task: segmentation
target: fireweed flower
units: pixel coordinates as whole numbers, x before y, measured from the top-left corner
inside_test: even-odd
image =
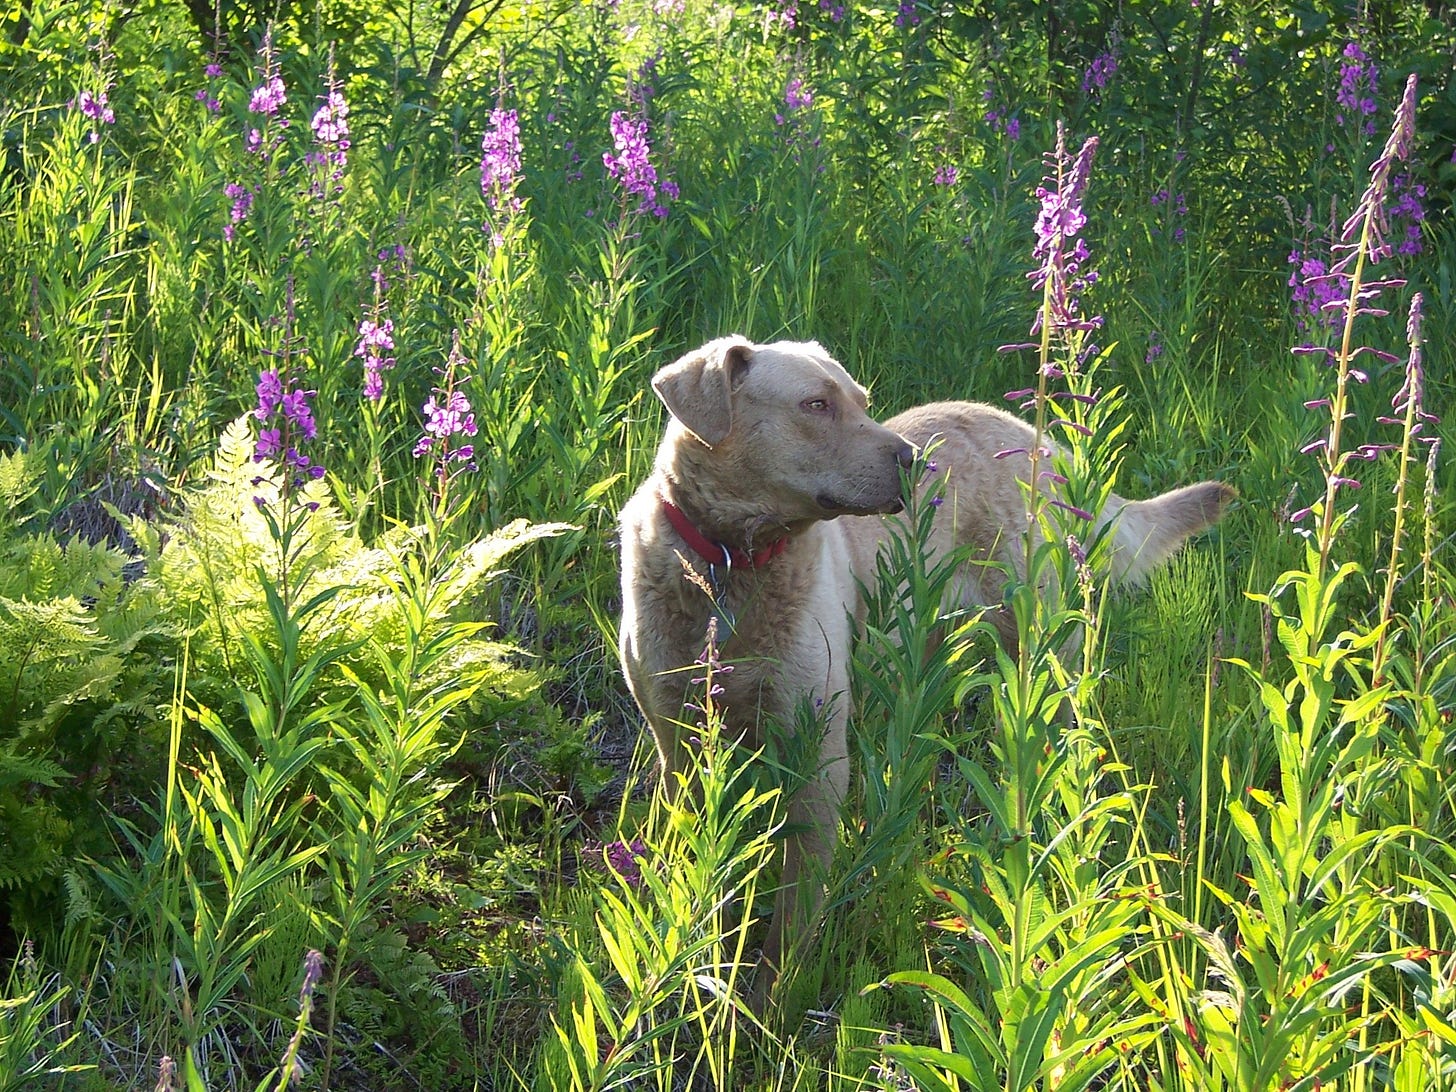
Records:
[[[1118,63],[1114,52],[1110,50],[1095,57],[1085,72],[1082,82],[1083,93],[1098,94],[1107,88],[1112,76],[1118,71]]]
[[[271,31],[265,33],[260,52],[263,62],[259,84],[252,90],[248,109],[252,113],[268,117],[276,116],[286,102],[286,90],[273,53],[271,43]]]
[[[1359,124],[1364,135],[1373,135],[1376,128],[1371,116],[1376,112],[1379,71],[1358,43],[1351,41],[1344,47],[1336,98],[1341,111],[1336,114],[1336,123],[1341,126]]]
[[[445,505],[448,483],[459,472],[475,469],[473,445],[459,442],[461,438],[474,437],[477,431],[476,421],[470,403],[458,386],[465,361],[459,345],[459,336],[457,331],[445,368],[436,370],[442,377],[444,385],[435,387],[422,409],[425,420],[423,432],[413,451],[415,459],[431,455],[435,465],[436,503],[442,510]]]
[[[1348,296],[1328,302],[1324,307],[1342,321],[1343,329],[1338,352],[1315,345],[1296,346],[1295,353],[1321,355],[1336,367],[1336,388],[1328,403],[1330,422],[1323,440],[1306,446],[1305,450],[1318,455],[1324,464],[1326,482],[1317,534],[1321,568],[1326,564],[1336,528],[1336,494],[1341,488],[1359,488],[1360,482],[1346,474],[1347,462],[1360,454],[1345,451],[1342,446],[1342,427],[1349,415],[1347,386],[1350,377],[1363,384],[1369,376],[1351,364],[1364,352],[1391,361],[1391,354],[1353,344],[1353,325],[1358,315],[1382,316],[1389,312],[1376,305],[1381,290],[1405,285],[1402,279],[1366,280],[1366,264],[1375,265],[1393,253],[1388,241],[1389,226],[1385,207],[1396,162],[1409,160],[1413,148],[1417,82],[1414,73],[1408,79],[1386,143],[1370,169],[1370,180],[1353,214],[1343,223],[1339,239],[1330,249],[1338,256],[1326,278],[1341,278],[1348,287]],[[1311,505],[1292,514],[1289,519],[1296,524],[1315,509]]]
[[[815,96],[799,75],[788,78],[783,95],[783,108],[774,114],[774,124],[782,129],[785,143],[791,147],[796,146],[806,132]]]
[[[921,21],[917,3],[912,0],[903,0],[899,4],[894,23],[898,29],[908,29],[918,26]]]
[[[617,841],[603,845],[603,856],[606,864],[632,888],[639,888],[643,882],[640,863],[649,854],[644,840],[636,839],[631,842]]]
[[[259,55],[263,62],[258,74],[259,82],[251,92],[248,110],[259,117],[258,125],[250,129],[245,140],[246,150],[267,162],[273,149],[283,141],[281,132],[270,142],[266,133],[275,124],[280,130],[288,127],[288,120],[277,116],[287,101],[286,91],[271,44],[271,31],[265,33]]]
[[[1416,103],[1416,78],[1413,73],[1408,79],[1401,102],[1396,111],[1392,131],[1382,151],[1370,168],[1371,180],[1355,210],[1342,226],[1340,241],[1332,245],[1332,251],[1342,255],[1330,272],[1357,278],[1366,260],[1374,265],[1393,252],[1388,242],[1389,224],[1385,207],[1395,162],[1409,160],[1414,145],[1414,122]],[[1357,307],[1348,313],[1348,319],[1359,313],[1384,313],[1373,309]],[[1393,286],[1393,282],[1383,282],[1370,288]],[[1367,298],[1362,291],[1358,303]]]
[[[644,59],[634,72],[628,76],[626,90],[628,101],[637,106],[641,112],[645,113],[650,101],[656,94],[655,82],[658,78],[658,64],[663,53],[660,46],[655,54]]]
[[[208,113],[213,114],[220,113],[221,105],[215,90],[215,81],[221,77],[223,73],[222,67],[217,61],[215,56],[204,66],[204,74],[207,80],[207,85],[194,93],[194,100],[203,104]]]
[[[798,26],[798,0],[788,0],[780,7],[766,5],[763,19],[765,36],[777,25],[785,31],[793,31]]]
[[[522,149],[517,111],[498,108],[491,111],[488,127],[482,139],[482,158],[480,166],[481,191],[491,211],[518,211],[522,204],[514,192],[519,179],[522,163]]]
[[[1089,136],[1074,159],[1067,153],[1064,128],[1059,125],[1055,151],[1046,157],[1049,171],[1044,184],[1034,192],[1041,205],[1035,225],[1036,242],[1032,256],[1041,263],[1028,276],[1035,288],[1044,291],[1044,305],[1039,309],[1031,331],[1034,335],[1045,327],[1063,335],[1089,331],[1102,326],[1101,317],[1083,318],[1080,312],[1079,294],[1097,282],[1098,273],[1085,267],[1090,254],[1080,234],[1087,221],[1081,204],[1099,138]]]
[[[1407,339],[1409,350],[1403,384],[1391,401],[1392,410],[1399,416],[1382,416],[1377,419],[1379,423],[1402,426],[1414,440],[1428,444],[1437,443],[1437,437],[1424,434],[1425,426],[1439,423],[1439,417],[1427,411],[1424,405],[1424,374],[1421,330],[1423,319],[1423,294],[1417,291],[1412,297],[1408,314]]]
[[[1287,259],[1292,268],[1287,284],[1290,288],[1297,329],[1302,333],[1308,329],[1312,322],[1326,328],[1335,326],[1337,318],[1328,305],[1345,297],[1347,289],[1342,276],[1329,277],[1327,263],[1295,247]]]
[[[1014,143],[1020,138],[1021,123],[1019,117],[1009,108],[992,105],[996,94],[993,89],[987,88],[981,93],[986,106],[982,118],[995,134],[1004,133],[1007,139]]]
[[[609,122],[614,144],[614,152],[603,153],[603,163],[610,178],[619,181],[626,196],[638,198],[637,212],[650,212],[659,218],[667,216],[667,208],[658,200],[659,190],[658,174],[651,161],[651,150],[648,139],[649,124],[645,116],[633,116],[623,111],[614,111]],[[676,192],[676,184],[662,183],[662,195],[671,200]]]
[[[938,187],[951,188],[957,186],[959,179],[958,167],[950,164],[945,164],[937,167],[932,179],[932,184]]]
[[[451,437],[458,435],[475,436],[477,428],[471,405],[465,395],[459,390],[443,391],[437,387],[422,409],[426,419],[423,433],[414,450],[415,457],[420,457],[434,450],[444,453],[450,461],[469,460],[473,455],[473,448],[467,444],[451,449]]]
[[[821,11],[827,14],[832,22],[837,24],[843,21],[846,11],[845,5],[834,0],[819,0],[819,7]]]
[[[1392,183],[1395,199],[1390,209],[1390,218],[1393,232],[1399,224],[1401,239],[1394,251],[1401,256],[1414,256],[1423,252],[1422,226],[1425,219],[1423,200],[1426,195],[1426,186],[1416,181],[1412,172],[1406,172],[1396,176]]]
[[[72,108],[76,109],[95,124],[89,132],[89,143],[97,143],[100,138],[99,126],[109,126],[115,123],[114,111],[110,105],[106,88],[94,93],[89,90],[82,90],[70,104]]]
[[[265,369],[260,375],[256,385],[257,405],[253,413],[260,426],[253,458],[256,463],[282,457],[283,464],[294,472],[292,484],[299,487],[305,480],[322,478],[325,472],[324,467],[314,463],[299,450],[303,443],[317,437],[317,426],[309,403],[317,391],[294,388],[292,375],[283,375],[276,369]]]
[[[358,328],[358,340],[353,355],[362,360],[364,372],[363,395],[372,402],[379,402],[383,392],[382,371],[395,368],[396,359],[392,354],[395,348],[393,321],[384,314],[387,308],[386,292],[388,285],[381,265],[377,265],[372,275],[375,287],[374,301]]]
[[[326,92],[311,121],[315,147],[305,157],[313,175],[309,194],[320,201],[327,196],[341,197],[349,149],[351,145],[348,119],[349,107],[335,80],[331,60]]]
[[[1175,243],[1183,243],[1185,236],[1185,230],[1182,223],[1188,213],[1185,195],[1181,192],[1171,194],[1166,187],[1162,187],[1149,198],[1152,207],[1166,209],[1166,218],[1171,224],[1171,234]],[[1161,233],[1162,228],[1154,228],[1154,233]]]

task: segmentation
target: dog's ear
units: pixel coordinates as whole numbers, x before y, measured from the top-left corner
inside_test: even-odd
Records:
[[[743,381],[751,365],[753,346],[742,338],[732,337],[713,341],[661,369],[652,379],[652,387],[672,415],[707,446],[712,447],[724,441],[730,433],[733,419],[732,394]]]

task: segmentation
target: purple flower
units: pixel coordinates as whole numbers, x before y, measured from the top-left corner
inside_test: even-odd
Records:
[[[1359,45],[1353,41],[1346,44],[1343,51],[1344,60],[1341,64],[1339,86],[1335,97],[1342,111],[1336,114],[1336,123],[1344,127],[1347,123],[1347,113],[1351,116],[1348,120],[1352,122],[1364,119],[1362,129],[1365,135],[1373,135],[1375,130],[1374,123],[1370,118],[1377,110],[1378,69]]]
[[[251,128],[245,139],[246,150],[267,162],[272,149],[281,144],[283,138],[280,131],[270,143],[264,134],[274,124],[273,120],[286,102],[285,88],[274,57],[270,31],[264,37],[259,53],[262,61],[258,75],[259,83],[252,91],[249,103],[249,111],[260,116],[261,120],[257,126]],[[279,130],[287,128],[288,120],[279,117],[275,123]]]
[[[1413,173],[1406,172],[1394,177],[1392,184],[1393,201],[1389,213],[1393,234],[1400,236],[1402,240],[1395,246],[1395,253],[1404,256],[1419,255],[1423,250],[1421,226],[1425,219],[1423,200],[1426,195],[1426,187],[1415,180]]]
[[[490,113],[489,126],[482,139],[482,158],[480,166],[481,190],[491,211],[518,211],[522,203],[514,194],[522,164],[522,150],[517,111],[497,107]]]
[[[459,338],[457,333],[443,373],[444,385],[435,387],[422,409],[425,419],[423,432],[412,453],[417,458],[432,454],[435,460],[437,481],[443,496],[445,482],[461,470],[474,469],[472,444],[458,444],[458,437],[475,437],[478,427],[467,396],[457,386],[459,374],[465,362],[459,347]]]
[[[845,16],[846,9],[844,4],[835,2],[835,0],[819,0],[819,5],[820,9],[828,14],[832,23],[841,23]]]
[[[304,974],[300,989],[299,998],[300,1008],[309,1002],[318,984],[322,980],[323,966],[323,958],[321,952],[315,949],[310,949],[306,954],[304,962]]]
[[[324,97],[323,103],[315,113],[310,124],[316,140],[320,143],[340,146],[344,149],[348,149],[350,133],[347,118],[349,108],[341,92],[331,88]]]
[[[282,434],[280,429],[260,429],[258,438],[255,448],[254,461],[261,461],[275,457],[282,448]]]
[[[608,866],[632,888],[641,887],[642,877],[639,862],[647,857],[647,846],[640,838],[630,843],[618,841],[603,846],[603,856]]]
[[[260,373],[256,387],[257,403],[252,415],[261,423],[253,457],[257,463],[278,457],[282,452],[284,464],[297,472],[292,480],[292,485],[301,485],[304,480],[321,478],[326,471],[298,450],[301,442],[316,439],[317,429],[309,401],[317,392],[294,388],[291,376],[285,377],[276,369],[267,369]]]
[[[88,90],[82,90],[75,101],[75,105],[86,117],[105,125],[114,124],[115,118],[113,110],[109,105],[107,93],[103,90],[94,94]]]
[[[894,22],[896,27],[902,29],[912,28],[920,24],[921,18],[917,9],[918,5],[912,0],[903,0],[899,4]]]
[[[474,416],[469,401],[463,393],[457,390],[446,393],[437,391],[428,399],[423,408],[426,419],[421,443],[426,452],[436,441],[458,434],[474,436],[477,430]],[[416,455],[424,453],[417,448]]]
[[[298,389],[291,389],[284,392],[279,404],[284,417],[304,439],[315,439],[317,428],[308,402],[317,392]]]
[[[783,97],[784,109],[774,114],[775,125],[781,127],[785,144],[796,150],[795,161],[799,160],[797,149],[802,142],[812,145],[818,143],[807,134],[814,94],[799,75],[788,78]]]
[[[374,302],[367,316],[361,322],[358,329],[359,338],[353,355],[362,359],[364,372],[363,395],[372,402],[379,402],[383,392],[382,371],[394,368],[397,359],[391,355],[395,348],[393,321],[383,315],[387,304],[383,294],[387,286],[381,266],[377,266],[373,275],[376,290]]]
[[[994,133],[1004,133],[1009,140],[1014,142],[1019,139],[1021,128],[1020,119],[1009,108],[991,105],[995,98],[994,88],[988,87],[982,90],[982,98],[986,106],[982,118]]]
[[[83,115],[92,121],[101,125],[112,125],[115,121],[115,115],[109,103],[107,94],[105,90],[94,93],[89,90],[82,90],[70,104],[72,108],[78,109]],[[100,138],[100,131],[93,126],[88,137],[90,143],[97,143]]]
[[[254,414],[259,421],[266,421],[271,418],[282,402],[284,391],[282,380],[276,369],[269,369],[261,372],[256,386],[257,404]]]
[[[349,106],[335,84],[331,60],[327,91],[323,98],[323,102],[310,121],[316,149],[307,154],[306,161],[313,172],[309,190],[314,199],[323,200],[328,194],[338,198],[344,192],[342,183],[347,165],[347,154],[351,145],[348,121]]]
[[[1087,221],[1082,205],[1092,159],[1098,145],[1097,137],[1089,137],[1074,159],[1067,153],[1064,128],[1059,123],[1056,149],[1047,158],[1049,172],[1044,184],[1035,191],[1041,205],[1035,226],[1036,242],[1032,256],[1040,261],[1038,268],[1028,275],[1035,288],[1043,290],[1046,303],[1038,311],[1031,333],[1039,332],[1046,321],[1053,331],[1088,331],[1101,325],[1101,317],[1085,319],[1080,316],[1079,292],[1095,284],[1098,277],[1097,271],[1084,269],[1090,254],[1080,234]]]
[[[1347,274],[1363,245],[1366,258],[1373,264],[1390,255],[1391,249],[1387,241],[1389,225],[1385,208],[1393,167],[1397,161],[1408,161],[1413,148],[1417,80],[1413,72],[1407,81],[1402,99],[1396,111],[1391,133],[1380,155],[1372,164],[1370,170],[1371,179],[1355,210],[1342,226],[1341,239],[1331,249],[1343,254],[1332,268],[1331,273]]]
[[[1100,92],[1106,88],[1111,78],[1118,71],[1118,64],[1115,54],[1110,50],[1097,56],[1085,72],[1082,83],[1083,93]]]
[[[268,116],[276,115],[286,101],[286,93],[281,76],[275,73],[265,77],[263,83],[253,89],[249,104],[249,111]]]
[[[1415,292],[1411,300],[1407,325],[1407,339],[1409,351],[1403,385],[1392,399],[1392,409],[1399,417],[1381,417],[1377,419],[1384,424],[1402,424],[1409,420],[1409,434],[1424,443],[1433,443],[1437,438],[1423,434],[1426,425],[1439,423],[1439,417],[1427,411],[1424,406],[1424,374],[1422,349],[1423,293]]]
[[[1176,244],[1184,241],[1185,230],[1180,221],[1187,216],[1187,206],[1185,196],[1182,192],[1171,194],[1166,187],[1162,187],[1150,197],[1150,204],[1155,208],[1167,206],[1166,219],[1172,222],[1172,236]],[[1162,228],[1154,228],[1154,233],[1161,233]]]
[[[666,216],[667,210],[658,200],[658,175],[650,159],[651,150],[648,140],[648,122],[645,116],[633,116],[621,111],[616,111],[611,115],[610,126],[614,144],[614,152],[603,153],[603,163],[610,177],[620,182],[626,195],[638,198],[637,212],[649,211],[658,217]]]
[[[932,179],[933,185],[948,188],[956,186],[959,180],[958,168],[954,165],[946,164],[937,168]]]
[[[786,31],[793,31],[798,26],[798,5],[797,0],[788,0],[779,8],[766,6],[764,14],[764,33],[769,33],[776,23]]]
[[[224,236],[229,241],[234,238],[236,225],[246,220],[254,202],[256,191],[237,183],[229,183],[224,186],[224,194],[233,202],[229,211],[230,221],[224,228]]]

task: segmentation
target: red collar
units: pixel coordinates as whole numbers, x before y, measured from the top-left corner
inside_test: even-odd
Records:
[[[731,548],[704,535],[679,508],[663,497],[661,503],[663,511],[670,523],[692,549],[712,565],[727,564],[729,568],[756,568],[764,565],[781,554],[787,546],[788,537],[779,538],[760,549],[752,552]]]

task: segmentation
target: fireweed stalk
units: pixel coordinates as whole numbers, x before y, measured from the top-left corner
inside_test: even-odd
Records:
[[[294,285],[291,275],[286,282],[286,307],[279,365],[261,371],[256,386],[257,405],[252,414],[259,424],[253,459],[255,463],[274,463],[281,472],[276,481],[278,510],[274,511],[267,496],[261,494],[253,497],[280,549],[278,581],[279,594],[285,606],[291,607],[294,590],[291,571],[305,544],[296,541],[307,514],[318,509],[318,501],[306,499],[299,505],[296,497],[311,482],[324,478],[325,468],[303,452],[306,445],[316,439],[317,429],[310,402],[317,392],[301,388],[292,363],[296,351]],[[254,487],[263,486],[269,477],[261,475],[253,480]]]
[[[389,287],[382,260],[371,273],[374,289],[373,299],[358,327],[358,340],[353,355],[361,359],[363,367],[363,396],[370,403],[377,404],[383,396],[383,384],[382,371],[394,369],[396,359],[392,354],[395,348],[393,320],[388,317],[387,291]]]
[[[1088,354],[1087,334],[1103,325],[1101,316],[1083,317],[1079,293],[1097,282],[1098,272],[1084,268],[1090,254],[1080,234],[1087,221],[1081,205],[1098,139],[1089,136],[1074,159],[1067,151],[1065,128],[1059,121],[1055,150],[1047,156],[1048,176],[1035,193],[1041,205],[1035,226],[1036,240],[1032,256],[1041,262],[1027,277],[1042,291],[1042,301],[1031,329],[1039,342],[1003,347],[1006,351],[1029,347],[1038,349],[1037,388],[1009,392],[1006,397],[1019,403],[1030,397],[1036,410],[1033,445],[1029,451],[1015,449],[996,453],[997,459],[1027,453],[1031,465],[1026,562],[1028,575],[1032,570],[1042,506],[1040,483],[1044,476],[1055,476],[1054,472],[1041,470],[1042,460],[1052,454],[1046,440],[1048,426],[1049,380],[1064,377],[1066,371],[1052,359],[1054,348],[1061,350],[1069,367],[1075,368],[1079,359]],[[1092,514],[1074,509],[1054,498],[1047,503],[1067,508],[1083,519],[1091,520]]]
[[[1379,632],[1372,660],[1372,676],[1375,683],[1380,681],[1386,657],[1386,641],[1396,588],[1399,581],[1399,564],[1406,506],[1406,490],[1414,443],[1424,443],[1435,449],[1437,437],[1424,434],[1425,425],[1437,423],[1439,419],[1424,409],[1424,376],[1421,350],[1422,344],[1423,294],[1417,291],[1411,299],[1407,325],[1408,356],[1404,384],[1392,400],[1392,407],[1401,417],[1381,416],[1379,423],[1400,426],[1402,431],[1398,452],[1399,465],[1395,493],[1394,524],[1379,622]],[[1394,445],[1365,445],[1378,452]],[[1428,476],[1434,468],[1428,467]]]
[[[229,242],[234,239],[238,225],[248,219],[255,201],[276,174],[276,152],[283,142],[283,131],[288,125],[287,120],[278,116],[287,100],[286,90],[273,52],[270,30],[265,33],[259,52],[261,62],[259,81],[250,94],[248,112],[258,117],[258,124],[249,129],[245,137],[245,149],[263,164],[263,180],[252,186],[237,182],[225,184],[224,193],[231,200],[230,221],[224,228],[224,236]]]
[[[85,88],[68,104],[70,108],[78,110],[92,125],[88,135],[89,143],[99,144],[103,127],[115,125],[115,113],[109,101],[108,93],[113,85],[110,70],[113,56],[103,35],[88,48],[96,55],[95,73],[97,90]]]
[[[348,120],[349,108],[336,77],[333,53],[331,48],[326,78],[325,93],[310,122],[315,145],[305,156],[309,177],[309,197],[322,208],[321,227],[326,234],[332,232],[342,217],[340,204],[344,191],[344,181],[351,142]]]
[[[298,1052],[305,1036],[311,1029],[311,1016],[315,1005],[314,994],[323,973],[323,957],[317,949],[311,949],[305,954],[303,978],[298,998],[299,1012],[294,1031],[288,1043],[278,1069],[279,1078],[275,1092],[281,1092],[298,1083]]]
[[[465,360],[460,348],[460,338],[457,330],[445,369],[435,369],[444,382],[436,387],[422,409],[425,420],[423,432],[414,449],[414,458],[430,457],[433,462],[433,480],[432,503],[428,516],[438,524],[447,523],[451,515],[450,484],[460,473],[476,469],[473,445],[461,442],[461,438],[476,436],[477,426],[471,405],[460,387]]]
[[[481,190],[488,209],[486,228],[495,247],[503,245],[505,237],[500,220],[508,221],[522,209],[523,202],[516,192],[522,165],[522,149],[517,111],[498,107],[491,111],[489,125],[482,139],[482,157],[480,165]]]
[[[1333,396],[1310,401],[1307,407],[1330,409],[1329,433],[1305,446],[1301,452],[1319,454],[1326,470],[1324,499],[1294,513],[1290,518],[1295,524],[1313,512],[1320,521],[1315,533],[1319,551],[1319,575],[1326,571],[1333,539],[1345,517],[1336,513],[1337,492],[1343,488],[1359,488],[1360,482],[1347,474],[1349,459],[1362,457],[1360,453],[1342,450],[1342,428],[1348,414],[1350,378],[1362,383],[1369,377],[1351,363],[1363,351],[1389,361],[1398,359],[1365,346],[1354,346],[1354,324],[1357,316],[1389,314],[1372,303],[1383,289],[1404,286],[1404,280],[1396,278],[1366,282],[1366,264],[1374,265],[1391,254],[1385,203],[1395,162],[1408,160],[1413,146],[1417,80],[1414,73],[1408,79],[1387,142],[1370,169],[1371,180],[1353,214],[1343,223],[1340,239],[1331,250],[1342,255],[1320,281],[1348,280],[1348,296],[1324,304],[1344,320],[1338,352],[1315,345],[1301,345],[1293,351],[1303,354],[1323,354],[1337,368]]]
[[[358,329],[358,338],[353,355],[362,361],[362,418],[367,439],[369,464],[374,486],[380,496],[384,495],[385,483],[382,461],[383,431],[380,424],[380,405],[384,391],[383,372],[395,368],[394,320],[388,315],[388,281],[385,275],[385,262],[392,252],[389,248],[379,251],[378,261],[371,275],[374,288],[372,302],[366,305]]]

